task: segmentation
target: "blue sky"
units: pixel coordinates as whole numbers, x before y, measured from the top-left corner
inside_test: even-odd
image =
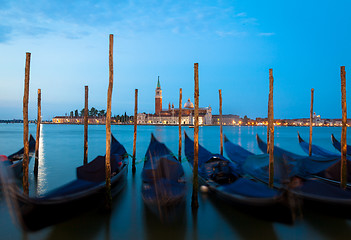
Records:
[[[274,79],[274,118],[292,118],[309,117],[310,99],[310,89],[315,88],[314,110],[324,118],[341,118],[340,66],[346,66],[346,79],[350,79],[351,34],[350,1],[256,1],[252,0],[232,1],[81,1],[6,1],[0,0],[0,119],[22,118],[22,110],[25,52],[32,52],[31,63],[29,117],[35,120],[37,89],[42,88],[42,119],[50,119],[56,115],[63,115],[71,110],[84,108],[84,86],[89,85],[89,106],[106,109],[108,78],[108,34],[114,34],[114,85],[112,103],[112,114],[133,114],[135,88],[139,88],[139,111],[154,113],[154,95],[158,75],[163,89],[163,108],[168,107],[168,101],[178,106],[179,88],[183,88],[183,103],[189,98],[193,101],[193,63],[199,62],[200,106],[211,106],[214,114],[218,114],[218,89],[222,89],[223,101],[223,112],[254,118],[267,116],[268,86],[268,69],[273,67]],[[351,87],[347,83],[347,94]]]

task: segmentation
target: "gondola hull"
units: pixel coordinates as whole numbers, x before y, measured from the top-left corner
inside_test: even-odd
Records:
[[[46,199],[34,198],[36,199],[29,198],[21,194],[15,189],[13,189],[12,193],[17,200],[19,218],[23,226],[28,230],[35,231],[43,228],[69,219],[73,217],[96,208],[98,206],[102,206],[106,198],[106,186],[104,181],[94,187],[82,192],[76,194],[72,194],[66,197],[59,197],[50,199]],[[128,165],[125,165],[118,174],[111,178],[111,195],[114,196],[118,194],[125,186],[127,177]]]
[[[213,176],[215,169],[212,174],[208,174],[207,170],[211,171],[209,167],[204,167],[208,164],[214,163],[218,160],[219,162],[223,161],[232,164],[221,155],[209,153],[206,149],[199,145],[199,181],[201,185],[207,186],[212,194],[222,200],[235,207],[239,210],[261,219],[271,221],[275,221],[289,224],[293,223],[295,218],[294,211],[290,207],[289,202],[284,193],[267,188],[263,183],[259,183],[250,179],[244,178],[238,175],[236,180],[231,183],[222,183],[216,180]],[[189,139],[186,134],[185,145],[185,153],[192,167],[193,157],[193,141]]]
[[[338,201],[332,200],[334,201],[330,201],[327,199],[318,199],[318,200],[314,197],[309,196],[305,194],[295,194],[296,197],[301,200],[302,204],[302,209],[310,211],[319,213],[325,215],[336,217],[338,218],[351,219],[351,202],[350,200]]]
[[[11,164],[13,165],[8,166],[9,170],[10,168],[16,178],[22,178],[23,174],[23,162],[24,161],[21,160],[17,161],[18,162]],[[28,158],[31,159],[31,158],[32,157]]]
[[[21,192],[14,182],[11,171],[3,171],[4,168],[0,168],[1,172],[3,190],[10,198],[8,202],[10,206],[22,227],[26,230],[33,231],[39,230],[43,228],[69,219],[77,215],[91,210],[111,199],[107,199],[105,178],[106,162],[106,156],[97,156],[94,160],[81,166],[76,169],[77,175],[76,179],[39,197],[29,197],[21,193]],[[111,135],[111,153],[110,158],[111,180],[110,190],[112,197],[119,193],[123,188],[126,183],[128,167],[128,162],[127,153],[124,147]]]
[[[24,150],[23,148],[18,151],[17,152],[10,155],[8,157],[9,160],[12,164],[7,167],[12,171],[14,176],[18,178],[21,178],[23,175],[23,156]],[[29,140],[29,162],[34,155],[36,142],[32,135],[30,135]]]
[[[162,222],[167,223],[172,222],[179,218],[183,214],[179,214],[185,209],[185,186],[180,185],[178,193],[171,193],[172,198],[167,198],[165,194],[158,195],[165,198],[159,200],[154,194],[154,189],[142,190],[142,196],[145,207],[162,221]],[[143,184],[143,188],[146,186]]]
[[[300,202],[301,206],[304,210],[309,210],[317,212],[326,215],[343,218],[351,219],[351,190],[342,190],[339,186],[331,185],[330,183],[317,180],[305,180],[304,186],[309,185],[309,191],[299,189],[299,188],[290,190]]]
[[[159,216],[161,220],[167,220],[167,214],[173,213],[169,215],[176,215],[176,211],[172,211],[185,203],[186,185],[184,179],[184,172],[181,163],[175,158],[170,150],[166,146],[166,145],[160,142],[152,135],[150,143],[145,156],[145,160],[142,175],[142,197],[145,204],[155,215]]]
[[[340,154],[335,153],[328,150],[322,147],[318,146],[314,144],[312,144],[311,147],[311,151],[312,155],[320,156],[325,157],[333,157],[337,156],[340,157]],[[303,151],[307,154],[309,154],[309,143],[305,142],[301,137],[299,133],[298,132],[298,136],[299,144]]]
[[[263,199],[246,197],[238,194],[234,194],[223,191],[219,187],[208,185],[208,182],[201,177],[199,177],[200,183],[208,187],[211,193],[216,197],[227,204],[234,207],[242,212],[266,221],[274,221],[289,224],[294,224],[294,218],[293,212],[288,203],[287,195],[283,194],[278,197],[270,198],[261,198]]]
[[[154,184],[150,185],[147,183],[142,183],[142,198],[145,205],[153,214],[159,217],[162,222],[171,222],[177,219],[179,211],[184,210],[185,197],[186,189],[185,183],[180,183],[176,186],[170,186],[170,187],[163,185],[164,189],[163,193],[159,193]]]
[[[324,196],[320,194],[312,194],[308,191],[303,191],[296,189],[290,189],[291,197],[293,197],[296,205],[303,210],[306,210],[330,216],[351,219],[351,192],[349,188],[345,191],[343,190],[337,185],[332,184],[328,181],[321,181],[318,179],[313,179],[315,180],[308,179],[307,182],[314,184],[317,189],[321,185],[327,185],[329,189],[332,188],[329,192],[337,194],[333,197]],[[282,188],[278,185],[273,186],[277,189]],[[338,196],[339,193],[342,197],[340,199]],[[269,184],[265,181],[261,181],[267,184]],[[256,180],[261,180],[260,178]]]
[[[295,164],[297,166],[296,171],[297,175],[301,176],[305,178],[317,178],[323,181],[328,182],[332,184],[340,184],[340,176],[341,156],[333,153],[321,147],[312,144],[312,156],[303,156],[295,154],[278,147],[274,146],[274,155],[278,157],[282,157],[286,162]],[[308,154],[308,144],[298,135],[299,143],[302,149]],[[257,134],[257,141],[259,148],[263,151],[267,148],[267,144],[260,139]],[[351,161],[347,158],[348,171],[348,182],[351,182]],[[350,187],[349,183],[347,187]]]
[[[310,209],[317,212],[338,217],[351,218],[351,192],[349,189],[343,190],[337,185],[310,178],[304,178],[293,176],[288,186],[281,185],[278,181],[273,182],[276,189],[284,189],[289,188],[289,191],[293,196],[297,205],[299,205],[305,209]],[[247,170],[251,176],[268,185],[268,174],[267,169],[259,169],[257,172],[253,171],[251,172]],[[225,148],[228,153],[227,148],[231,148],[233,144],[227,140],[225,143]],[[235,160],[235,156],[229,155],[229,159]],[[239,148],[236,144],[235,148]],[[256,155],[250,155],[254,157]]]
[[[341,143],[335,138],[333,134],[331,135],[332,143],[333,145],[335,149],[337,149],[340,153],[341,151]],[[349,145],[347,145],[347,155],[350,155],[351,157],[351,146]]]

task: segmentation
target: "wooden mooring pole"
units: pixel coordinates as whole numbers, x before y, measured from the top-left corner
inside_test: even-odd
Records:
[[[38,89],[37,109],[37,121],[36,138],[35,153],[35,157],[34,174],[36,178],[38,176],[39,158],[39,148],[40,136],[41,118],[41,89]]]
[[[83,163],[84,165],[88,163],[88,110],[89,112],[88,105],[88,93],[89,91],[88,86],[85,86],[85,99],[84,116],[84,158]]]
[[[269,69],[269,117],[269,186],[273,188],[274,176],[274,126],[273,101],[273,80],[274,82],[273,75],[273,69]]]
[[[223,155],[223,128],[222,124],[223,126],[222,119],[222,93],[220,88],[219,91],[219,106],[220,122],[220,154]]]
[[[111,209],[112,200],[111,191],[111,168],[110,164],[111,146],[111,102],[112,98],[113,80],[113,34],[110,34],[109,39],[109,81],[107,99],[107,103],[106,124],[106,157],[105,162],[106,184],[106,209],[109,210]]]
[[[138,89],[135,89],[135,100],[134,117],[134,130],[133,147],[133,152],[132,173],[135,174],[136,170],[135,164],[136,154],[136,147],[137,129],[137,120],[138,102]]]
[[[198,142],[198,136],[199,126],[198,121],[199,121],[198,117],[199,99],[199,93],[198,72],[198,63],[194,63],[194,80],[195,84],[194,93],[195,104],[194,119],[194,154],[193,175],[193,186],[192,201],[191,205],[193,209],[197,209],[199,205],[198,202],[198,151],[199,147]]]
[[[346,127],[347,121],[347,117],[346,96],[346,77],[345,66],[341,66],[341,89],[342,97],[341,101],[342,105],[342,123],[341,144],[341,186],[344,190],[346,188],[347,180],[347,163],[346,154],[347,150],[346,137],[347,125]]]
[[[179,131],[179,141],[178,158],[179,162],[181,162],[181,158],[182,142],[182,137],[181,126],[182,110],[182,88],[180,88],[179,93],[179,114],[178,118],[179,117],[178,121]]]
[[[23,136],[24,149],[23,160],[23,191],[24,195],[29,195],[28,171],[29,159],[29,154],[28,127],[28,109],[29,89],[29,85],[30,67],[30,63],[31,53],[27,52],[26,54],[25,75],[24,89],[23,106],[23,125],[24,129]]]
[[[268,107],[267,124],[267,154],[269,153],[270,145],[270,130],[271,126],[270,123],[271,125],[270,119],[271,111],[270,107],[271,95],[271,91],[269,90]],[[271,81],[269,81],[269,89],[270,89],[274,86],[272,85],[271,87]],[[271,78],[270,76],[269,78]]]
[[[312,134],[313,118],[313,108],[314,94],[314,90],[312,87],[311,92],[311,98],[310,115],[310,121],[309,138],[309,156],[313,155],[312,154]]]

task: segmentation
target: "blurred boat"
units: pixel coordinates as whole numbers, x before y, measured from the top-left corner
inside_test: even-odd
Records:
[[[298,161],[289,160],[278,150],[277,152],[282,156],[274,155],[274,187],[278,189],[288,189],[298,201],[301,200],[304,207],[312,209],[318,212],[340,217],[351,218],[351,189],[342,190],[340,186],[319,180],[301,176],[301,170]],[[269,179],[269,169],[268,165],[269,161],[269,155],[265,154],[257,155],[248,151],[240,146],[231,142],[225,137],[224,146],[227,154],[230,159],[238,164],[238,168],[242,171],[242,174],[247,174],[267,184]]]
[[[312,156],[304,156],[295,154],[281,148],[274,146],[274,155],[276,156],[283,157],[290,164],[296,165],[296,174],[305,178],[311,177],[314,178],[319,178],[319,179],[333,184],[340,185],[340,176],[341,156],[333,153],[323,148],[316,145],[312,144]],[[260,139],[257,134],[257,142],[259,147],[262,152],[265,152],[267,148],[267,144]],[[302,149],[308,154],[308,144],[298,135],[299,139],[299,143]],[[348,169],[348,182],[351,182],[351,166],[350,162],[351,161],[347,160],[347,165],[350,165]]]
[[[142,197],[144,202],[151,211],[160,216],[161,220],[167,220],[168,216],[176,215],[173,210],[177,209],[185,201],[186,185],[185,187],[184,171],[181,164],[178,160],[166,146],[166,145],[158,141],[152,133],[150,143],[145,156],[145,160],[142,172]]]
[[[312,155],[326,157],[333,157],[337,156],[340,157],[340,154],[335,153],[314,144],[312,144]],[[307,154],[309,154],[309,143],[305,142],[301,137],[299,133],[298,132],[298,136],[299,144],[303,151]]]
[[[15,177],[20,178],[23,176],[23,160],[24,148],[21,148],[20,150],[6,157],[7,156],[2,156],[2,161],[12,170]],[[29,163],[35,152],[35,148],[36,142],[32,135],[30,133],[29,142]]]
[[[333,134],[331,135],[332,143],[333,145],[335,149],[337,149],[340,153],[341,151],[341,143],[335,138]],[[347,145],[347,155],[351,155],[351,146],[349,145]]]
[[[199,144],[198,161],[198,174],[201,185],[207,185],[209,189],[214,195],[236,207],[240,210],[265,220],[276,221],[287,223],[292,223],[294,220],[294,215],[287,200],[286,192],[269,188],[264,184],[242,176],[238,170],[236,165],[219,154],[213,154],[200,145]],[[185,134],[185,154],[191,166],[193,166],[194,154],[194,142]]]
[[[77,179],[70,182],[39,197],[29,197],[21,193],[15,184],[7,183],[3,184],[3,188],[9,193],[13,209],[20,223],[24,229],[32,231],[39,230],[43,228],[69,219],[77,215],[95,208],[105,202],[106,198],[105,167],[105,156],[97,156],[94,160],[87,164],[77,168]],[[111,135],[111,195],[114,196],[121,191],[125,184],[126,180],[128,163],[126,149]]]

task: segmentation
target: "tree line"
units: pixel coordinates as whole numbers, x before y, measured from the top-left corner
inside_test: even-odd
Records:
[[[128,116],[125,111],[124,115],[114,115],[114,117],[113,118],[117,121],[115,122],[127,123],[133,121],[134,121],[134,116]]]
[[[106,116],[106,110],[102,109],[103,110],[99,110],[93,107],[89,110],[88,108],[88,116],[93,117],[101,117]],[[85,108],[83,108],[83,109],[79,111],[78,109],[74,110],[75,111],[70,111],[69,117],[83,117],[84,115]]]
[[[88,109],[88,116],[91,117],[105,117],[106,115],[106,110],[102,109],[102,110],[95,109],[97,108],[92,107],[89,111]],[[128,116],[125,111],[125,113],[120,115],[114,115],[113,118],[118,122],[129,122],[134,120],[134,116]],[[78,109],[74,110],[75,111],[70,111],[70,117],[84,117],[84,113],[85,109],[84,107],[83,109],[79,111]]]

